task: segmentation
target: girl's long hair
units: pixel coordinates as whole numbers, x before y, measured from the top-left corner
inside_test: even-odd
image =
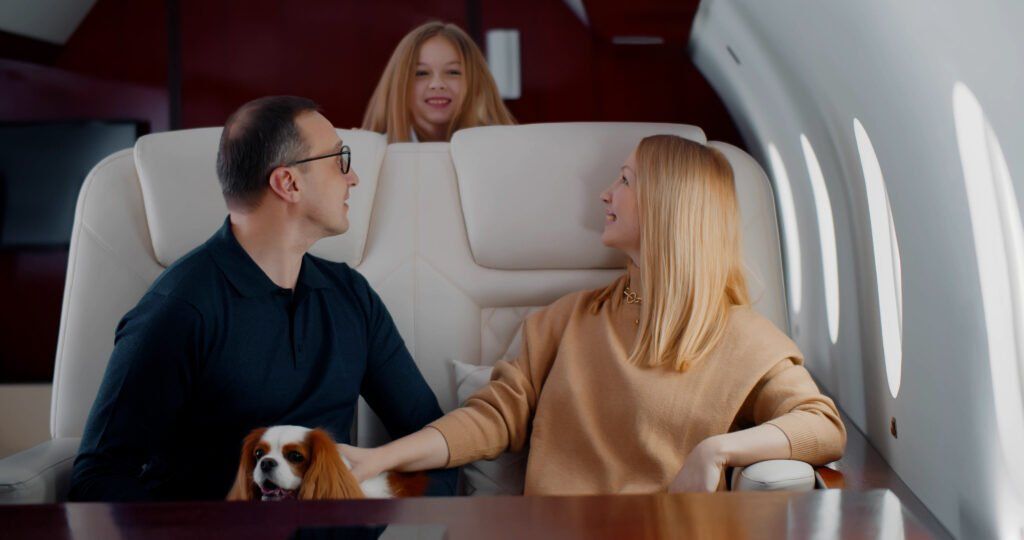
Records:
[[[657,135],[642,139],[636,151],[636,186],[641,234],[640,274],[641,314],[636,342],[629,361],[644,366],[671,365],[675,370],[683,371],[706,356],[721,340],[725,330],[730,306],[750,304],[743,268],[740,213],[732,170],[726,158],[718,150],[677,136]]]
[[[368,104],[361,128],[387,134],[388,142],[410,142],[410,131],[415,128],[409,102],[413,74],[418,63],[421,46],[433,36],[441,36],[448,40],[456,50],[463,67],[464,85],[460,108],[454,113],[445,137],[448,141],[456,130],[475,126],[516,124],[515,120],[500,97],[498,90],[481,51],[469,36],[457,26],[451,23],[429,22],[414,29],[401,40],[394,51]]]

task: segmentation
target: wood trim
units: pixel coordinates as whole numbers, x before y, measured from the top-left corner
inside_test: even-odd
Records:
[[[842,489],[846,487],[846,483],[844,475],[840,472],[827,466],[819,466],[815,468],[815,475],[818,483],[818,487],[824,489]]]

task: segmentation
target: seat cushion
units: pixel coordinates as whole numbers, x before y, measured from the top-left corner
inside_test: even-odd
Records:
[[[481,496],[488,495],[521,495],[524,490],[528,448],[518,452],[506,452],[491,460],[481,460],[467,464],[462,467],[462,478],[465,494]],[[452,360],[453,368],[456,384],[457,402],[463,404],[469,397],[488,384],[493,370],[493,366],[474,365]]]

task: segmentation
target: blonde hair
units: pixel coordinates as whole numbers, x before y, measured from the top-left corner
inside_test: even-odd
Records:
[[[716,149],[676,136],[657,135],[642,139],[636,150],[636,189],[641,232],[640,269],[641,313],[637,337],[629,361],[642,366],[670,365],[678,371],[684,371],[712,351],[724,334],[730,306],[749,304],[749,293],[743,272],[740,215],[732,170],[726,158]],[[602,302],[612,291],[608,291],[596,300]]]
[[[460,107],[453,116],[445,136],[447,141],[456,130],[474,126],[515,124],[515,120],[501,99],[495,83],[481,51],[469,36],[457,26],[451,23],[429,22],[414,29],[401,40],[394,51],[368,104],[361,128],[387,134],[388,142],[406,142],[410,140],[410,130],[415,128],[409,103],[409,95],[412,84],[412,75],[418,63],[420,50],[423,44],[432,37],[441,36],[448,40],[456,50],[462,63],[465,83]]]

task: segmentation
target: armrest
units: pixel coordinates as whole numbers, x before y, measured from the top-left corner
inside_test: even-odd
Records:
[[[814,489],[817,483],[817,477],[812,466],[804,462],[792,460],[767,460],[744,467],[737,467],[732,471],[731,482],[731,490],[736,491],[806,491]]]
[[[29,449],[0,460],[0,504],[36,504],[60,502],[66,498],[69,486],[72,466],[80,444],[80,438],[58,438],[46,442]]]

